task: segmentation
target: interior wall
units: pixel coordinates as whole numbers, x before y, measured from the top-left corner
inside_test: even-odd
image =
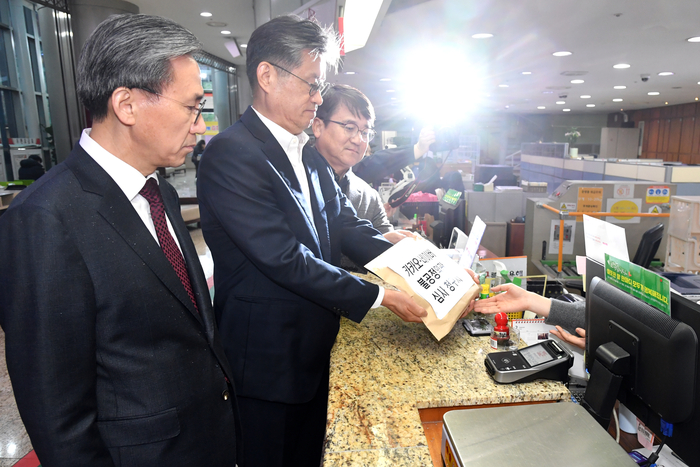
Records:
[[[666,106],[627,112],[630,121],[638,128],[643,121],[643,138],[641,158],[662,159],[666,161],[679,162],[690,164],[700,164],[700,107],[696,102],[691,103]],[[619,113],[608,115],[609,126],[619,126],[614,119],[617,114],[619,122]]]

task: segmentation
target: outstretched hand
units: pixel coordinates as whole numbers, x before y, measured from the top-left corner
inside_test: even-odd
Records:
[[[585,350],[585,339],[586,333],[585,329],[581,328],[576,328],[576,333],[580,336],[575,336],[571,334],[565,330],[560,326],[556,326],[556,330],[549,331],[554,335],[563,341],[564,341],[582,349]]]
[[[491,298],[478,300],[474,307],[474,311],[486,314],[493,314],[501,312],[512,313],[523,311],[527,309],[529,305],[528,296],[529,292],[513,284],[506,284],[497,286],[490,289],[495,292],[504,292],[495,295]]]

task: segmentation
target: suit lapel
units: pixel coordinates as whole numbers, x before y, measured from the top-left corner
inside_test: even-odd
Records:
[[[309,181],[312,208],[314,213],[315,224],[321,248],[322,256],[324,260],[330,262],[330,238],[328,226],[327,214],[325,210],[325,200],[321,184],[319,170],[318,166],[314,162],[313,152],[320,157],[315,148],[304,148],[303,156],[304,164],[307,170],[307,174]]]
[[[74,152],[76,159],[66,161],[85,190],[103,196],[97,208],[99,213],[122,238],[127,245],[136,253],[178,300],[182,302],[199,322],[202,322],[180,280],[172,266],[163,253],[160,247],[142,221],[125,195],[114,181],[80,146],[76,145]],[[171,223],[175,224],[171,202],[165,203],[166,211],[171,219]],[[181,235],[177,236],[182,245]]]
[[[263,142],[262,150],[287,186],[295,199],[308,224],[308,228],[312,231],[320,252],[321,244],[318,233],[314,227],[314,223],[309,214],[308,208],[313,209],[313,204],[311,200],[306,200],[301,190],[301,186],[287,155],[276,139],[269,130],[250,107],[240,119],[244,124],[255,137]]]

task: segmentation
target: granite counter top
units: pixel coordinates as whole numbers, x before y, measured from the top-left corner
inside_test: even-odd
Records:
[[[497,384],[486,372],[483,361],[490,348],[487,336],[470,337],[459,323],[441,342],[437,341],[422,323],[406,323],[384,307],[371,310],[360,324],[343,319],[338,337],[331,356],[327,433],[323,466],[433,466],[418,409],[437,407],[467,406],[569,399],[569,392],[562,383],[546,381],[518,384]]]

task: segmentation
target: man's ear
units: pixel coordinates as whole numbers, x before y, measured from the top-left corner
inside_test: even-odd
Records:
[[[256,71],[257,75],[258,85],[265,93],[269,93],[272,87],[276,83],[277,77],[276,70],[273,70],[274,67],[268,62],[262,61],[264,62],[259,63]]]
[[[325,125],[323,121],[317,117],[312,121],[312,128],[315,138],[318,139],[321,135],[324,129],[325,129]]]
[[[140,105],[136,101],[136,95],[133,90],[125,87],[119,87],[113,91],[109,101],[109,106],[114,113],[117,119],[124,125],[131,126],[135,124],[135,115]]]

